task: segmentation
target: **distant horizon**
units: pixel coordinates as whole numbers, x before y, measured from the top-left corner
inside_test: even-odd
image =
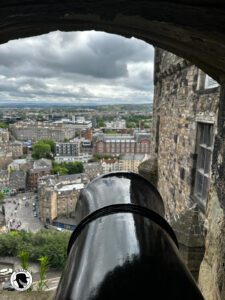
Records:
[[[95,103],[91,102],[85,103],[79,103],[53,102],[50,103],[42,102],[37,103],[35,100],[35,102],[29,101],[25,101],[21,102],[17,101],[6,101],[1,103],[1,99],[0,102],[0,107],[10,107],[10,108],[14,107],[17,108],[14,106],[27,107],[31,106],[34,107],[53,107],[51,106],[58,107],[56,106],[63,107],[83,107],[88,106],[86,107],[95,106],[93,107],[100,106],[118,106],[123,105],[132,106],[151,105],[153,104],[153,102],[133,103],[119,102],[121,103]]]

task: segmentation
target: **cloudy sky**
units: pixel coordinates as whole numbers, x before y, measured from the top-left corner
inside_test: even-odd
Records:
[[[152,46],[140,40],[134,38],[128,39],[115,35],[92,31],[82,32],[72,32],[66,33],[58,31],[46,35],[18,40],[14,40],[0,46],[0,102],[17,101],[51,102],[80,103],[146,103],[152,101],[153,91],[153,67],[154,50]]]

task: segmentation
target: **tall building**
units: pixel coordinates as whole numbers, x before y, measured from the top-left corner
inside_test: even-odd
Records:
[[[38,185],[38,194],[39,208],[41,221],[51,224],[53,221],[60,217],[70,218],[74,216],[77,200],[80,192],[84,187],[87,182],[86,176],[83,174],[73,174],[75,175],[56,176],[52,175],[40,178]]]
[[[94,153],[99,154],[107,155],[107,154],[111,155],[115,155],[119,156],[121,154],[150,154],[151,134],[149,133],[136,133],[132,136],[133,135],[117,135],[113,136],[111,135],[107,135],[100,133],[101,134],[96,134],[94,137]]]
[[[74,139],[73,142],[69,142],[57,143],[55,145],[55,156],[79,156],[80,154],[81,143],[80,139]]]

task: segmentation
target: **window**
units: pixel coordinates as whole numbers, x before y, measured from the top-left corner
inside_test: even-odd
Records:
[[[197,160],[196,173],[194,191],[194,196],[205,208],[207,199],[210,179],[210,169],[212,156],[213,144],[213,125],[211,124],[202,123],[198,123],[197,134]]]
[[[212,78],[208,75],[203,72],[203,71],[199,69],[198,72],[197,89],[198,90],[205,90],[215,88],[219,86],[219,83]]]
[[[214,80],[214,79],[207,75],[206,74],[205,83],[205,89],[207,89],[214,88],[219,86],[218,82]]]

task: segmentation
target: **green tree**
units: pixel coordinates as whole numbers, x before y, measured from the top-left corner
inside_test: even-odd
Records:
[[[37,144],[36,142],[32,148],[32,156],[34,159],[47,158],[51,158],[51,146],[49,144],[42,141],[38,141]]]
[[[8,125],[5,123],[4,122],[0,122],[0,128],[4,128],[2,129],[8,128]]]
[[[21,251],[18,256],[20,258],[20,262],[22,269],[30,271],[29,270],[29,253],[25,251]]]
[[[103,118],[104,117],[98,117],[96,121],[97,121],[97,127],[105,127],[105,122]]]
[[[4,201],[4,197],[5,197],[4,193],[0,191],[0,203],[1,205]]]
[[[39,264],[40,262],[39,269],[40,280],[38,281],[37,288],[38,291],[42,291],[44,288],[48,288],[47,284],[46,275],[47,271],[49,267],[49,260],[47,256],[43,256],[39,258],[38,257]]]
[[[78,162],[60,163],[53,162],[53,168],[52,170],[53,174],[58,174],[62,175],[71,174],[75,174],[82,173],[84,169],[83,163],[82,162]]]
[[[54,152],[55,142],[53,140],[49,139],[42,139],[38,141],[41,142],[42,142],[46,144],[50,145],[52,154]]]
[[[0,250],[1,256],[18,256],[23,251],[28,253],[30,260],[36,262],[39,258],[43,256],[47,256],[49,263],[49,267],[60,269],[64,266],[66,260],[67,254],[67,247],[71,233],[69,232],[60,232],[52,230],[43,230],[36,233],[17,231],[13,231],[8,233],[4,233],[0,235]]]

